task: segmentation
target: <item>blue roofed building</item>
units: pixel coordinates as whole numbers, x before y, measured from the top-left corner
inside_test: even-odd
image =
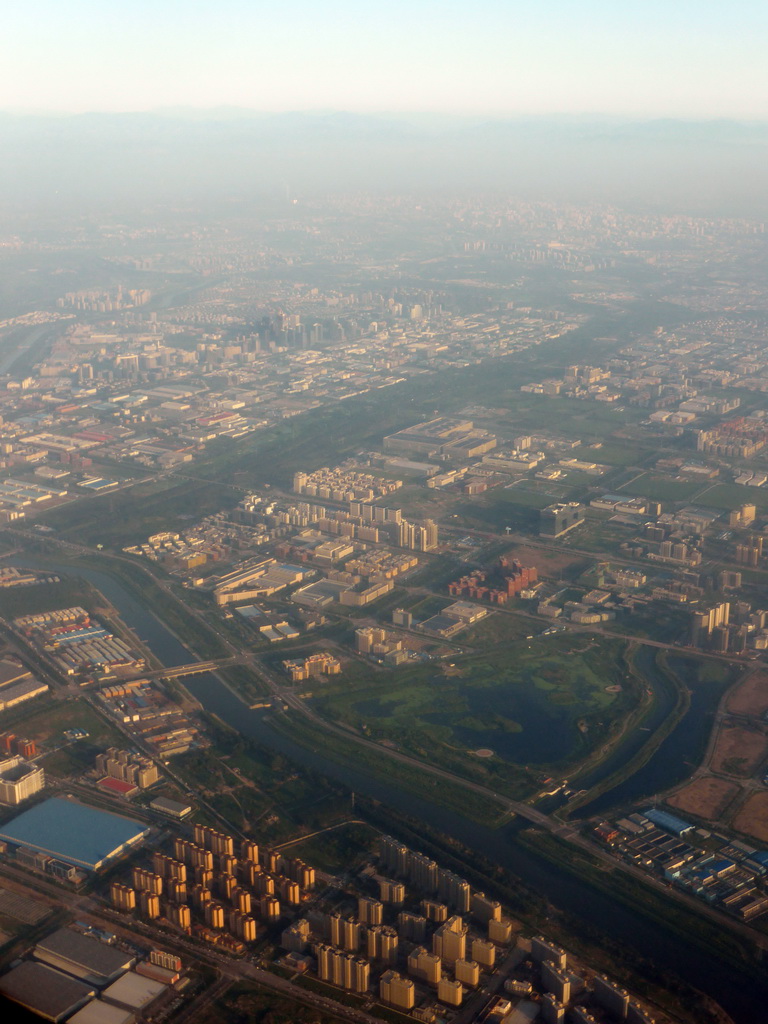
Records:
[[[44,858],[49,857],[87,871],[98,871],[120,855],[144,840],[149,832],[149,827],[142,823],[88,806],[69,799],[55,797],[50,798],[19,815],[0,827],[0,838],[18,850],[33,851]]]
[[[675,835],[680,836],[694,829],[694,825],[662,810],[651,808],[643,812],[644,817],[650,821],[655,825]]]

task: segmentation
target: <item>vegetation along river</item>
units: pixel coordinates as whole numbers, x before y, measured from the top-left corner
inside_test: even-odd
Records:
[[[360,769],[353,773],[319,753],[300,746],[271,726],[269,712],[248,709],[241,700],[213,674],[203,674],[185,679],[185,686],[204,706],[232,728],[306,766],[417,819],[422,820],[509,870],[563,911],[598,924],[607,941],[619,941],[654,963],[667,967],[720,1003],[738,1024],[752,1024],[765,1019],[765,1008],[768,1003],[768,986],[753,978],[747,964],[740,970],[661,928],[574,876],[562,874],[556,866],[515,842],[516,824],[497,830],[485,828],[451,811],[445,810],[365,771],[363,755]],[[81,576],[97,587],[166,667],[188,663],[195,658],[157,618],[151,614],[113,577],[95,570],[76,569],[49,559],[13,557],[11,564],[40,568],[51,572]]]

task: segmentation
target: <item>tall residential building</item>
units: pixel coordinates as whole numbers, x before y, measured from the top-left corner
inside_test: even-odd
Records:
[[[471,912],[476,919],[484,923],[494,920],[499,921],[501,918],[501,904],[497,901],[486,897],[484,893],[480,892],[474,892],[471,898]]]
[[[401,904],[405,899],[405,886],[401,883],[386,879],[379,879],[380,894],[380,898],[383,903]]]
[[[453,916],[437,928],[432,939],[432,952],[449,964],[453,964],[458,959],[466,959],[467,928],[460,916]]]
[[[109,747],[105,753],[98,754],[95,760],[96,768],[107,776],[136,786],[141,789],[145,789],[157,782],[160,777],[158,769],[152,760],[141,755],[114,747]]]
[[[113,881],[110,887],[110,897],[111,901],[116,908],[122,910],[132,910],[136,907],[135,889]]]
[[[722,602],[703,612],[694,612],[691,621],[691,641],[693,646],[702,646],[706,644],[716,629],[728,627],[730,613],[730,603]]]
[[[382,976],[380,982],[380,997],[383,1002],[401,1011],[410,1011],[415,1005],[415,987],[412,980],[402,976],[394,970],[388,970]]]
[[[438,873],[438,897],[453,907],[460,914],[469,912],[471,897],[471,888],[466,881],[447,869],[440,869]]]
[[[318,964],[318,975],[321,980],[330,982],[349,991],[362,994],[368,990],[369,984],[370,964],[363,958],[320,943],[316,949]]]
[[[622,988],[603,976],[595,975],[593,982],[593,994],[596,1002],[613,1016],[620,1020],[624,1020],[629,1009],[630,999],[629,994]]]
[[[475,938],[472,943],[471,950],[472,959],[476,961],[483,968],[490,969],[494,967],[496,955],[496,946],[490,941],[479,938]]]
[[[409,973],[415,977],[432,985],[436,985],[440,979],[442,971],[441,958],[437,955],[429,952],[422,947],[417,947],[409,954],[407,962]]]
[[[427,921],[425,917],[406,912],[402,912],[398,914],[397,923],[397,930],[400,937],[405,940],[419,943],[423,943],[426,937]]]
[[[309,923],[306,919],[299,919],[293,923],[282,932],[281,941],[281,946],[291,952],[304,953],[308,946],[311,931]]]
[[[369,925],[381,925],[383,918],[383,905],[380,901],[370,898],[362,897],[358,899],[358,917],[361,923]]]
[[[540,965],[547,960],[552,961],[558,970],[565,970],[567,961],[567,955],[561,947],[547,941],[541,936],[536,936],[531,941],[531,958],[533,962]]]
[[[44,769],[36,764],[25,762],[19,755],[0,761],[0,802],[9,805],[17,805],[43,789],[45,781]]]
[[[366,948],[366,954],[369,960],[384,960],[392,964],[396,963],[398,943],[398,936],[396,931],[391,927],[380,925],[375,925],[368,928],[365,936]]]
[[[457,980],[453,980],[446,978],[441,978],[438,983],[437,994],[438,1000],[450,1006],[458,1007],[462,1004],[464,992],[462,984]]]
[[[480,968],[479,964],[473,961],[464,959],[458,959],[454,966],[455,977],[461,984],[471,988],[475,988],[479,985],[480,979]]]

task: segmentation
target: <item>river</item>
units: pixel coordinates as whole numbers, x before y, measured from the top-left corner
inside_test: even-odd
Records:
[[[544,895],[555,906],[572,915],[586,919],[604,933],[607,941],[619,941],[650,961],[670,970],[720,1003],[737,1024],[757,1024],[766,1019],[765,1008],[768,1004],[768,984],[754,980],[747,964],[740,972],[678,936],[667,932],[574,877],[560,873],[557,868],[515,842],[516,824],[497,830],[486,828],[365,772],[363,752],[360,767],[353,773],[317,752],[300,746],[270,725],[270,712],[251,710],[227,687],[211,673],[186,678],[185,686],[205,707],[234,729],[316,771],[321,772],[404,813],[424,821],[499,864]],[[118,610],[123,621],[138,634],[161,662],[169,666],[188,663],[195,658],[154,615],[147,612],[114,578],[95,570],[76,571],[99,589]],[[73,574],[72,568],[51,559],[13,557],[9,564],[45,569],[51,572]]]
[[[614,807],[633,803],[642,798],[666,790],[685,779],[691,772],[703,753],[719,701],[727,684],[715,680],[699,679],[692,660],[679,655],[669,657],[669,667],[689,690],[690,706],[670,733],[642,767],[619,783],[577,810],[573,817],[581,819],[605,813]],[[675,707],[677,696],[675,687],[655,663],[657,649],[643,646],[635,655],[635,664],[654,690],[655,699],[653,707],[641,724],[615,752],[593,772],[573,781],[579,789],[589,789],[617,770],[640,750]]]

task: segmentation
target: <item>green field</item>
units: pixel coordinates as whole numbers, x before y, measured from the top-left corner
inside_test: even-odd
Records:
[[[734,484],[715,484],[697,497],[697,503],[707,507],[726,510],[739,508],[743,504],[753,504],[760,510],[768,509],[768,488],[751,487]]]
[[[18,734],[37,741],[39,746],[52,751],[44,757],[41,763],[47,773],[61,777],[78,775],[94,766],[96,754],[113,745],[125,746],[125,737],[121,732],[98,714],[82,696],[73,700],[61,701],[33,712],[14,724],[14,731]],[[63,731],[75,728],[83,729],[89,734],[88,738],[69,743],[63,736]]]
[[[633,496],[641,496],[660,502],[669,501],[674,502],[689,501],[703,489],[702,481],[680,481],[647,473],[620,487],[621,493]]]
[[[635,705],[636,697],[632,683],[627,683],[621,642],[601,641],[599,646],[586,638],[550,637],[516,642],[484,653],[460,657],[453,662],[436,662],[392,672],[360,669],[316,690],[314,705],[323,715],[385,742],[461,773],[480,764],[489,772],[503,772],[502,765],[552,766],[569,764],[586,756],[598,742],[605,742],[615,720]],[[478,758],[474,751],[485,747],[495,752],[492,758]],[[606,686],[619,682],[624,688],[620,693],[606,693]]]

